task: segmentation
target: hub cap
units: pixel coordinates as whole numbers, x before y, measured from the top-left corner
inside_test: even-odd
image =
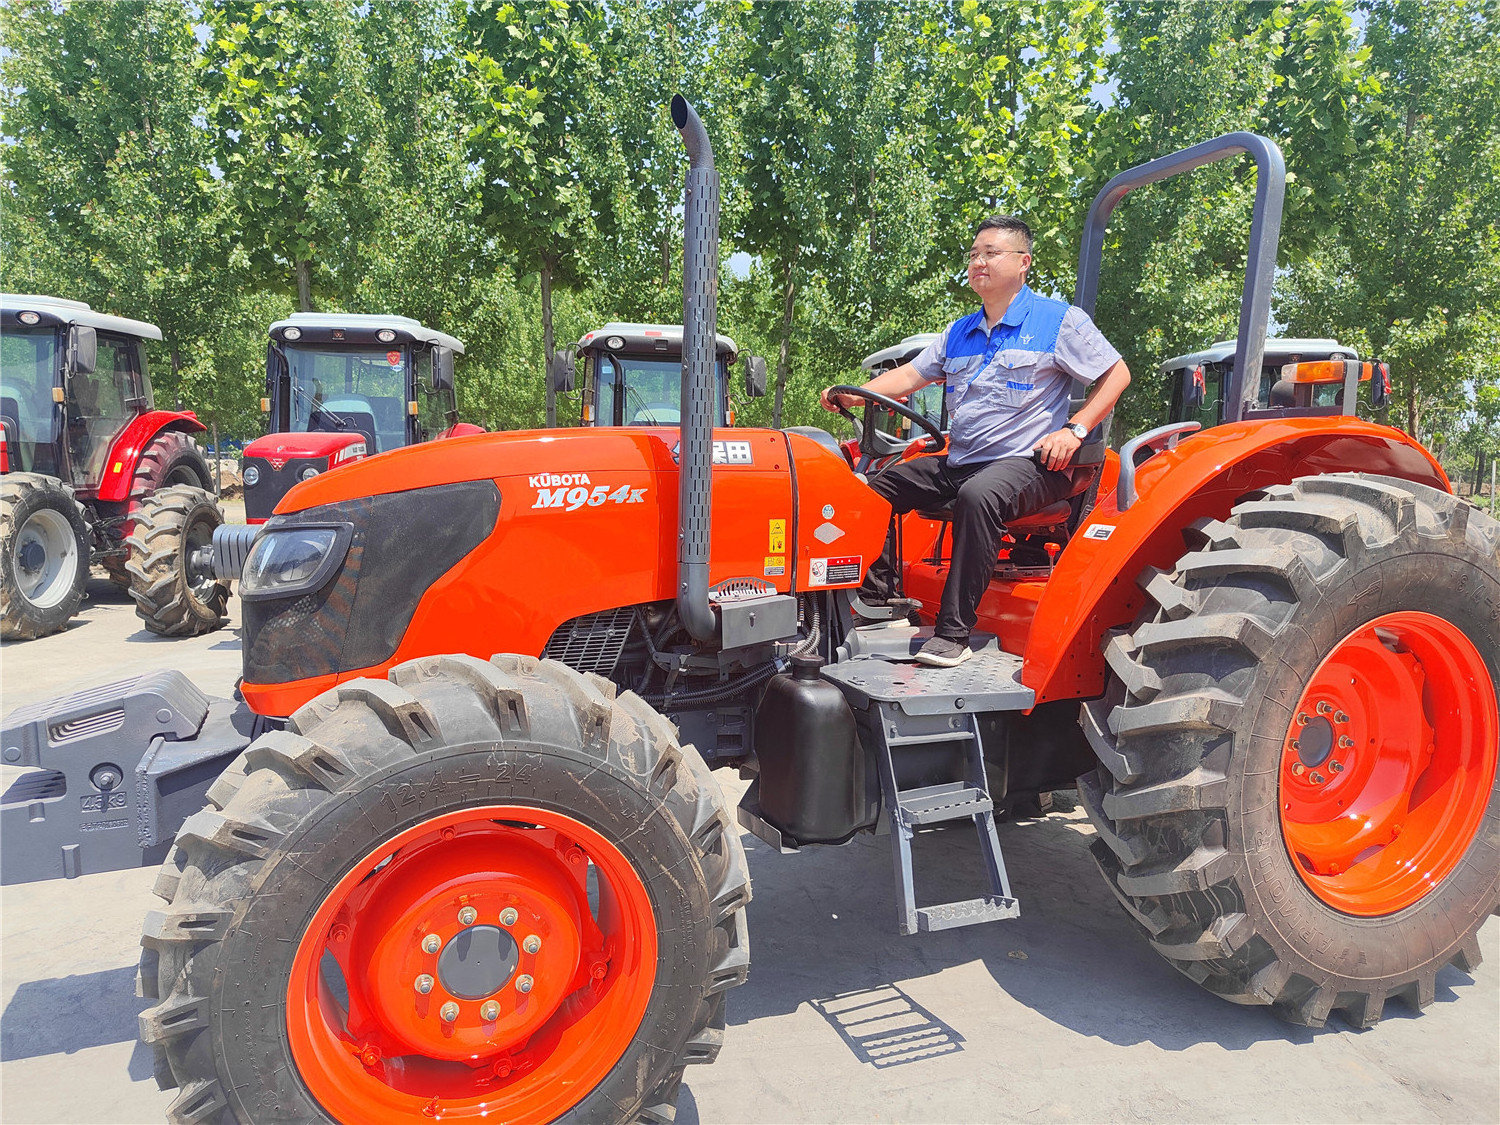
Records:
[[[357,863],[321,904],[298,947],[288,985],[287,1028],[292,1054],[302,1078],[325,1109],[342,1122],[485,1118],[511,1122],[551,1120],[579,1102],[601,1081],[632,1043],[650,998],[656,967],[655,920],[647,890],[628,860],[603,835],[563,814],[530,807],[494,806],[435,817],[402,833]]]
[[[77,568],[80,564],[78,540],[69,521],[59,512],[51,509],[41,509],[33,513],[22,526],[15,540],[17,583],[19,590],[31,604],[40,608],[49,608],[63,601],[71,591]]]
[[[1457,626],[1427,613],[1403,612],[1379,617],[1344,637],[1314,673],[1295,708],[1282,748],[1279,783],[1282,836],[1305,884],[1326,904],[1353,915],[1379,917],[1418,902],[1454,870],[1472,841],[1487,808],[1495,775],[1500,727],[1493,682],[1480,652]]]

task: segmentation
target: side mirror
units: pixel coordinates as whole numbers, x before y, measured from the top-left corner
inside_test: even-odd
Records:
[[[439,345],[433,349],[432,390],[445,392],[453,390],[454,385],[454,351],[450,348]]]
[[[1204,367],[1200,364],[1190,368],[1184,368],[1182,374],[1182,400],[1184,408],[1189,411],[1196,411],[1201,407],[1206,393],[1206,385]]]
[[[745,358],[745,379],[747,394],[753,398],[763,397],[766,393],[767,387],[767,366],[764,357],[750,355]]]
[[[96,370],[97,360],[97,332],[92,326],[73,325],[70,330],[68,364],[70,374],[91,374]]]
[[[1370,394],[1371,406],[1377,410],[1386,408],[1393,397],[1388,364],[1377,360],[1372,362],[1372,375],[1370,387]]]
[[[554,390],[560,393],[570,392],[574,390],[577,360],[576,348],[568,347],[554,353],[552,368],[552,382]]]

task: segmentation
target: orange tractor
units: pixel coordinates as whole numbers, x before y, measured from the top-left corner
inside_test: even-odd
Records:
[[[681,425],[479,435],[398,451],[301,484],[286,496],[245,563],[244,700],[269,732],[235,743],[216,705],[162,682],[142,713],[216,743],[228,763],[175,835],[143,934],[141,1026],[180,1121],[671,1120],[685,1065],[712,1061],[724,1041],[726,992],[747,979],[750,875],[735,821],[789,852],[891,828],[898,926],[908,934],[1017,916],[993,818],[999,800],[1076,785],[1098,832],[1092,848],[1105,879],[1153,947],[1203,988],[1303,1024],[1374,1024],[1391,998],[1423,1007],[1441,967],[1478,965],[1477,932],[1500,892],[1496,679],[1500,674],[1500,526],[1453,496],[1438,463],[1408,436],[1352,416],[1363,363],[1287,375],[1343,381],[1341,410],[1258,404],[1238,373],[1261,370],[1285,168],[1266,139],[1237,133],[1121,173],[1095,201],[1087,223],[1076,301],[1092,308],[1107,217],[1128,190],[1236,153],[1254,155],[1260,172],[1239,335],[1224,385],[1222,425],[1180,420],[1108,452],[1098,434],[1079,451],[1072,497],[1016,522],[983,604],[973,658],[950,670],[910,662],[927,631],[901,622],[854,627],[850,597],[890,532],[899,535],[906,593],[932,606],[946,575],[946,513],[911,514],[899,523],[822,430],[712,429],[718,184],[708,140],[694,111],[679,97],[671,108],[688,150]],[[984,859],[972,898],[936,904],[917,894],[910,857],[928,829],[975,830]],[[737,767],[755,778],[736,815],[713,780],[714,767]],[[922,429],[928,453],[944,441],[938,422],[900,403],[880,402]]]

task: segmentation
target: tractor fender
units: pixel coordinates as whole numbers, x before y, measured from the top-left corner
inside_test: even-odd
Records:
[[[284,461],[298,459],[328,459],[331,467],[336,464],[340,465],[369,455],[368,444],[359,432],[278,432],[262,436],[247,444],[242,451],[242,458],[261,458],[271,461]]]
[[[1227,425],[1199,432],[1142,463],[1136,472],[1137,501],[1123,513],[1116,508],[1115,474],[1108,474],[1096,504],[1061,555],[1038,603],[1028,635],[1022,681],[1036,692],[1036,702],[1096,697],[1104,691],[1106,667],[1103,650],[1110,630],[1130,625],[1144,604],[1143,583],[1153,568],[1170,570],[1185,550],[1183,532],[1200,518],[1222,519],[1249,493],[1298,478],[1326,473],[1356,471],[1401,478],[1452,492],[1446,473],[1428,451],[1402,431],[1348,417],[1265,419]]]
[[[142,453],[160,433],[170,430],[192,433],[204,432],[208,428],[191,412],[158,411],[154,410],[137,416],[129,421],[116,439],[111,449],[97,493],[97,500],[103,502],[119,502],[127,500]]]

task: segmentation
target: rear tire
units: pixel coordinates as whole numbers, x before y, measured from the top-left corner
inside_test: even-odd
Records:
[[[197,487],[173,486],[150,495],[136,512],[134,532],[126,541],[131,553],[126,567],[131,579],[130,592],[137,605],[137,613],[148,631],[165,636],[194,636],[213,631],[223,625],[229,592],[228,584],[192,575],[189,565],[194,550],[212,544],[213,531],[225,521],[212,495]]]
[[[121,545],[134,531],[134,515],[148,498],[164,488],[179,485],[194,487],[213,493],[213,479],[204,453],[190,435],[181,431],[167,430],[158,434],[140,455],[125,508],[127,518],[116,534]],[[127,590],[132,582],[127,568],[128,554],[127,550],[117,554],[108,554],[99,560],[111,581]]]
[[[34,473],[9,473],[0,479],[0,637],[9,640],[30,639],[61,631],[77,611],[85,593],[89,570],[89,537],[83,517],[71,490],[56,478]]]
[[[1155,949],[1184,974],[1229,1001],[1267,1005],[1291,1023],[1320,1027],[1332,1011],[1357,1028],[1375,1024],[1392,996],[1419,1010],[1433,999],[1436,973],[1449,963],[1471,973],[1481,961],[1476,932],[1500,900],[1500,787],[1496,783],[1496,685],[1500,672],[1500,525],[1452,495],[1401,480],[1353,474],[1301,479],[1238,506],[1227,520],[1196,523],[1193,550],[1170,573],[1150,572],[1143,581],[1151,603],[1133,628],[1106,646],[1111,678],[1105,699],[1085,704],[1082,722],[1102,768],[1080,780],[1080,795],[1099,833],[1092,852],[1109,885]]]
[[[292,715],[288,729],[259,738],[209,791],[210,806],[184,823],[155,890],[172,904],[147,918],[140,989],[160,1003],[140,1016],[142,1038],[156,1050],[158,1082],[183,1089],[167,1114],[172,1122],[425,1121],[485,1105],[496,1121],[671,1121],[684,1063],[712,1062],[723,1040],[725,991],[747,977],[749,874],[740,840],[711,773],[694,749],[679,747],[670,724],[632,693],[617,696],[610,682],[535,658],[442,656],[400,664],[387,681],[357,680],[332,689]],[[463,927],[548,936],[508,971],[536,974],[530,998],[546,1021],[506,1048],[509,1023],[522,1009],[520,977],[512,975],[488,995],[442,975]],[[568,866],[590,873],[592,919],[544,931],[499,909],[512,902],[526,912],[538,886],[563,900]],[[600,930],[610,957],[578,959],[582,977],[545,975],[548,950],[589,949],[589,927]],[[485,1065],[472,1068],[452,1040],[480,1033]],[[587,1044],[590,1072],[565,1066],[568,1034]],[[442,934],[442,956],[417,944],[423,934]],[[504,1006],[500,1016],[483,1017],[479,1005],[491,997]],[[650,925],[649,940],[631,940],[631,919]],[[336,1004],[325,996],[335,973],[346,995]],[[436,1013],[439,998],[462,1009],[452,1021]],[[418,971],[430,973],[425,989],[412,987]],[[646,911],[633,913],[627,903],[637,893]],[[391,1067],[395,1040],[405,1061]],[[565,840],[551,826],[574,824]],[[636,1006],[605,1007],[632,995]]]

